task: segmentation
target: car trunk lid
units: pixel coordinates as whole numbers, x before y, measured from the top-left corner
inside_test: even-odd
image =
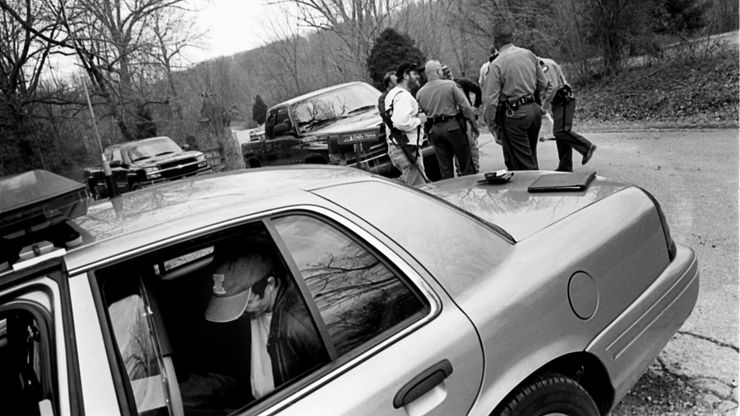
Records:
[[[583,192],[545,192],[529,193],[528,188],[539,176],[553,172],[529,171],[516,171],[508,183],[497,185],[486,184],[482,175],[471,175],[424,185],[421,189],[432,194],[501,228],[512,236],[515,241],[520,241],[579,210],[626,187],[626,185],[608,180],[597,176]]]

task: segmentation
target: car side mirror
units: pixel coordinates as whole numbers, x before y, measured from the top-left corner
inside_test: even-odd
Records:
[[[279,136],[287,134],[292,132],[292,129],[289,123],[280,123],[275,125],[273,129],[273,137],[275,136]]]

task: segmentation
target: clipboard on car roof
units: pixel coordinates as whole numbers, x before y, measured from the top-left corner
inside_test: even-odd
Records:
[[[578,192],[585,191],[596,175],[596,171],[584,171],[582,172],[560,173],[546,174],[542,175],[533,182],[528,188],[528,192],[534,193],[539,192]]]

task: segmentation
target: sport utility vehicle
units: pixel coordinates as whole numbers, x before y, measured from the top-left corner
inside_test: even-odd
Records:
[[[114,182],[118,193],[126,192],[159,182],[181,178],[212,171],[205,156],[202,152],[188,149],[184,150],[170,138],[165,136],[159,136],[110,146],[105,149],[104,156],[110,165]],[[103,168],[87,168],[84,172],[88,187],[92,195],[97,198],[108,196]]]
[[[257,140],[241,145],[247,167],[306,163],[347,165],[390,177],[398,176],[398,171],[393,167],[387,154],[387,145],[382,120],[377,109],[378,98],[381,94],[377,89],[364,82],[351,82],[325,88],[296,97],[271,107],[268,112],[263,135]],[[427,175],[434,180],[439,178],[436,158],[432,147],[426,142],[422,148]]]

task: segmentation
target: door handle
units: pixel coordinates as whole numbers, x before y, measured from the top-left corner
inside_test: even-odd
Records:
[[[396,394],[393,401],[394,408],[398,409],[414,401],[446,379],[453,371],[451,363],[446,358],[425,370],[403,386]]]

